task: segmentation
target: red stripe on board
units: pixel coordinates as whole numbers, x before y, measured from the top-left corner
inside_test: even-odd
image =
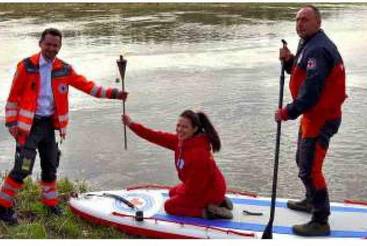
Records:
[[[243,191],[241,191],[233,189],[229,189],[228,188],[227,193],[231,193],[234,194],[247,196],[256,198],[257,197],[259,196],[255,193]]]
[[[367,206],[367,201],[359,201],[347,199],[343,201],[345,202],[343,203],[349,204],[362,205]]]
[[[115,228],[123,232],[128,234],[144,236],[150,238],[174,239],[199,239],[201,238],[192,237],[178,234],[163,232],[156,231],[124,225],[95,217],[85,213],[69,205],[70,208],[73,213],[82,218],[90,222],[101,225],[110,226]]]
[[[141,185],[136,185],[130,186],[126,188],[127,191],[139,189],[149,189],[147,188],[152,189],[169,189],[173,186],[162,185],[158,184],[139,184]]]
[[[154,218],[144,218],[145,220],[149,220],[166,222],[183,225],[193,226],[205,229],[205,230],[209,230],[208,229],[214,230],[228,234],[233,234],[241,236],[250,237],[255,237],[255,234],[253,233],[239,232],[233,230],[223,229],[216,227],[202,225],[198,224],[181,222],[174,221],[166,219]],[[123,214],[116,212],[112,212],[113,215],[123,217],[129,217],[133,218],[136,216]]]

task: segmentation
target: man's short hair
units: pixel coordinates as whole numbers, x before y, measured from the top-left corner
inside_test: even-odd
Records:
[[[319,9],[313,5],[306,5],[301,8],[311,8],[313,11],[317,19],[319,19],[321,22],[321,13]]]
[[[61,31],[55,28],[48,28],[46,29],[42,32],[42,34],[40,40],[40,42],[42,42],[47,34],[50,34],[51,35],[60,37],[60,42],[62,39],[62,35]]]

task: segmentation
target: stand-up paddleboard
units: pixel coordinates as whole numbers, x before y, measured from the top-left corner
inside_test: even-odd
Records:
[[[122,231],[129,234],[139,235],[151,238],[174,238],[235,239],[256,238],[260,239],[269,219],[270,198],[259,197],[255,194],[239,192],[227,193],[227,197],[233,202],[234,207],[233,212],[234,218],[230,220],[221,219],[209,220],[198,218],[168,215],[164,210],[164,202],[168,197],[168,187],[156,185],[142,185],[128,188],[124,190],[83,193],[71,198],[69,204],[72,212],[82,218],[94,223],[113,226]],[[331,234],[328,238],[367,238],[367,204],[349,201],[345,203],[331,203],[331,213],[330,220]],[[290,210],[286,206],[287,199],[277,199],[275,218],[273,226],[273,238],[302,238],[292,234],[292,225],[304,223],[310,221],[310,214]]]

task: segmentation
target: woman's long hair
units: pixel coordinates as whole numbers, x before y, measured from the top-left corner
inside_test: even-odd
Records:
[[[198,127],[198,131],[194,134],[202,133],[206,134],[213,150],[213,152],[219,152],[221,147],[221,142],[218,134],[208,117],[205,113],[199,111],[199,112],[195,113],[194,111],[190,110],[186,110],[180,114],[180,117],[188,118],[191,122],[193,127]]]

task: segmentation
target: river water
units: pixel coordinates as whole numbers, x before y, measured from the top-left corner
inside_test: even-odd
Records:
[[[59,57],[72,64],[77,71],[103,86],[120,87],[114,80],[118,74],[115,62],[121,53],[127,58],[126,88],[130,93],[126,109],[133,119],[153,128],[168,131],[174,131],[178,114],[188,108],[206,111],[220,134],[223,146],[222,151],[216,155],[216,159],[228,182],[228,186],[269,196],[271,192],[276,125],[272,117],[277,104],[280,67],[277,57],[281,38],[287,39],[290,49],[295,51],[298,40],[295,30],[294,16],[299,6],[290,3],[276,4],[107,4],[6,4],[0,3],[0,171],[5,172],[12,168],[15,144],[4,126],[4,109],[16,63],[26,56],[38,52],[38,39],[44,28],[59,27],[64,33],[63,45]],[[156,183],[172,185],[178,182],[173,163],[173,153],[157,146],[150,144],[128,132],[128,151],[123,150],[123,129],[120,122],[121,102],[95,99],[76,90],[70,89],[71,119],[68,138],[62,145],[63,156],[59,170],[59,176],[88,182],[93,189],[117,189],[137,183]],[[322,28],[337,45],[344,59],[347,72],[347,90],[349,97],[344,106],[343,122],[339,132],[332,140],[329,154],[325,162],[324,171],[329,184],[331,200],[356,199],[367,200],[367,99],[366,95],[367,63],[367,4],[344,5],[335,3],[320,5],[323,16]],[[298,121],[290,121],[283,124],[278,184],[278,196],[297,198],[303,195],[302,185],[297,176],[297,170],[294,160]],[[37,159],[33,176],[39,176],[40,168]],[[289,102],[290,96],[286,89],[285,102]]]

